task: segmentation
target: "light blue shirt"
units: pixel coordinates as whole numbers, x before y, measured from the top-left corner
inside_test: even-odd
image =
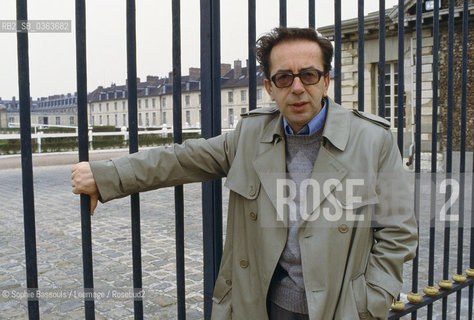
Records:
[[[303,127],[296,135],[310,135],[314,133],[323,127],[325,120],[327,111],[327,107],[326,99],[323,99],[324,104],[320,112]],[[286,134],[293,135],[295,134],[293,130],[287,122],[285,118],[283,116],[283,124],[285,131]]]

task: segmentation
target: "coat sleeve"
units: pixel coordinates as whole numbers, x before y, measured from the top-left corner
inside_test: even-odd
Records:
[[[418,242],[417,223],[414,215],[412,194],[407,174],[403,167],[401,157],[396,143],[391,132],[387,130],[379,159],[376,190],[380,201],[375,208],[373,223],[374,231],[374,243],[369,258],[365,275],[368,287],[367,295],[368,307],[369,312],[376,318],[380,315],[388,313],[386,302],[390,303],[392,299],[396,299],[401,289],[403,281],[403,263],[414,258]],[[381,303],[371,302],[371,297],[377,300],[377,295]]]
[[[100,201],[104,202],[129,195],[133,193],[194,182],[208,181],[226,176],[234,157],[240,128],[240,122],[235,130],[209,139],[193,139],[187,140],[182,144],[174,144],[170,146],[160,147],[109,160],[91,162],[90,165],[100,193]]]

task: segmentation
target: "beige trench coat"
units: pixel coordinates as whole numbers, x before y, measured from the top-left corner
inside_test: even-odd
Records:
[[[384,119],[344,109],[329,99],[327,118],[323,131],[323,142],[314,166],[312,178],[321,184],[319,192],[307,193],[314,200],[305,213],[308,221],[302,224],[298,235],[302,260],[302,267],[310,319],[386,319],[392,299],[397,297],[402,285],[402,268],[404,262],[414,257],[417,241],[417,230],[406,180],[398,148]],[[211,139],[188,140],[184,144],[158,148],[108,161],[92,162],[91,167],[103,202],[137,192],[187,183],[227,177],[225,185],[230,189],[227,234],[221,265],[214,291],[212,319],[267,319],[266,300],[271,279],[287,240],[287,209],[279,210],[277,179],[285,177],[285,142],[281,116],[277,108],[256,109],[244,116],[233,131]],[[343,190],[350,180],[362,178],[363,184],[355,183],[352,198]],[[327,189],[321,185],[329,179],[334,179]]]

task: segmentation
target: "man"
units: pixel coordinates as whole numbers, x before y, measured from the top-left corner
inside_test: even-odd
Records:
[[[227,234],[219,275],[215,283],[212,319],[386,319],[391,302],[398,296],[401,288],[403,263],[414,256],[417,243],[416,224],[407,194],[400,155],[388,125],[384,119],[344,109],[327,97],[332,46],[329,40],[319,37],[313,29],[277,28],[260,38],[257,44],[257,57],[265,74],[265,88],[278,108],[257,109],[244,115],[234,131],[206,140],[188,140],[182,145],[158,148],[108,161],[77,164],[72,171],[73,192],[90,194],[94,210],[98,198],[104,202],[140,191],[226,177],[226,185],[230,190]]]

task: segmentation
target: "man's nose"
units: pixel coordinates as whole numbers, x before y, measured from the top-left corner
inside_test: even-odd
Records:
[[[292,92],[296,94],[300,94],[304,92],[305,90],[305,89],[304,85],[299,77],[295,77],[293,81],[292,88]]]

